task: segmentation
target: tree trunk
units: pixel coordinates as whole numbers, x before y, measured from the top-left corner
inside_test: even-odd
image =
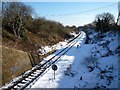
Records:
[[[12,23],[12,28],[15,36],[17,39],[17,34],[13,24]]]

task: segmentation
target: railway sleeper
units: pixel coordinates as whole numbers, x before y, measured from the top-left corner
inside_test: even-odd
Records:
[[[41,69],[39,70],[44,70],[48,68],[46,67],[51,65],[49,63],[49,65],[47,64]]]
[[[26,78],[25,80],[30,81],[33,79]]]
[[[20,79],[17,81],[16,81],[12,83],[14,84],[7,88],[9,89],[13,88],[19,83],[22,81],[22,78]]]
[[[33,74],[29,75],[32,77],[37,77]]]
[[[26,85],[22,83],[18,83],[20,84],[17,84],[17,86],[21,86],[19,87]]]
[[[19,85],[15,85],[17,86],[14,86],[13,90],[21,87]]]
[[[36,78],[34,76],[29,76],[28,78],[32,79]]]
[[[19,83],[13,87],[15,88],[13,89],[19,88],[23,85],[20,83]]]
[[[35,71],[34,73],[33,71],[33,74],[37,74],[39,73]]]
[[[43,71],[39,70],[36,70],[36,72],[41,73]]]
[[[29,82],[27,80],[23,80],[22,83],[24,83]]]
[[[41,67],[37,67],[32,70],[32,73],[30,73],[30,76],[27,76],[28,78],[26,78],[26,79],[28,82],[26,82],[27,84],[24,84],[24,86],[23,87],[25,87],[26,85],[29,84],[31,81],[34,81],[35,78],[42,74],[46,70],[47,67],[49,67],[51,64],[47,64]],[[39,69],[41,69],[39,70]],[[35,70],[36,70],[36,71]],[[35,71],[35,72],[34,72]],[[22,85],[23,85],[23,84]]]
[[[15,84],[21,82],[21,80],[25,79],[23,78],[25,77],[21,78],[18,80],[12,83],[14,83]]]
[[[25,81],[21,81],[20,83],[25,84],[26,82]]]
[[[45,69],[45,65],[42,67],[40,67],[40,71],[41,70]]]
[[[42,69],[40,73],[44,72],[46,69],[47,68],[43,69]]]
[[[33,74],[30,75],[34,76],[38,76],[39,75]]]

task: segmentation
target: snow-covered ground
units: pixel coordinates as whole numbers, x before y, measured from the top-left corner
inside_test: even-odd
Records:
[[[98,33],[91,30],[93,32],[89,35],[90,37],[90,43],[85,45],[86,35],[83,31],[79,37],[80,38],[76,40],[77,42],[72,48],[55,63],[56,64],[58,68],[55,72],[55,80],[54,77],[54,72],[51,67],[45,71],[43,75],[40,76],[37,80],[30,84],[27,88],[76,88],[79,90],[78,88],[118,88],[118,59],[120,50],[120,46],[118,42],[118,34],[116,33],[108,32],[99,36]],[[64,42],[61,42],[51,47],[49,46],[44,47],[42,48],[48,52],[53,49],[56,48],[57,48],[57,52],[54,53],[45,58],[44,59],[41,63],[41,64],[47,61],[48,60],[58,52],[64,48],[67,43],[67,41]],[[17,79],[19,79],[19,77],[18,77],[14,79],[13,82]],[[79,48],[77,48],[77,45],[79,45]],[[31,70],[28,71],[24,73],[27,73]],[[10,85],[9,83],[6,87]],[[31,68],[34,69],[35,67]]]
[[[40,48],[37,52],[40,52],[41,55],[47,54],[49,52],[53,50],[59,50],[60,49],[68,43],[66,42],[70,42],[68,41],[72,39],[71,37],[71,39],[63,41],[64,42],[60,42],[54,45],[50,46],[44,46]],[[75,37],[76,37],[77,35],[79,35],[74,32],[69,33]]]
[[[47,70],[46,71],[44,75],[39,77],[38,80],[28,86],[28,88],[77,88],[75,87],[80,88],[118,88],[118,54],[117,52],[119,48],[119,44],[117,43],[118,37],[118,35],[117,34],[113,35],[109,33],[104,34],[104,36],[101,41],[97,42],[93,39],[97,36],[97,33],[93,33],[90,35],[92,39],[91,44],[84,44],[86,36],[84,35],[86,35],[83,31],[80,39],[78,39],[78,43],[77,43],[64,55],[55,63],[58,67],[58,69],[55,73],[55,81],[54,78],[54,72],[51,67]],[[77,48],[77,45],[80,44],[79,48]],[[52,56],[51,55],[47,57],[48,59]]]
[[[51,50],[56,50],[57,51],[45,58],[43,58],[43,60],[39,63],[42,64],[49,60],[49,59],[52,58],[53,56],[63,49],[68,46],[67,44],[68,44],[69,41],[72,40],[74,37],[76,37],[78,34],[75,33],[75,32],[72,32],[71,35],[73,35],[74,37],[68,40],[66,40],[62,42],[60,42],[52,46],[43,46],[43,47],[41,47],[41,49],[39,49],[38,51],[42,55],[46,54],[46,53],[50,52]],[[12,85],[15,82],[21,78],[22,78],[22,75],[19,76],[15,78],[9,82],[5,84],[3,87],[0,88],[1,90],[2,88],[6,88]],[[35,66],[35,67],[32,68],[32,69],[25,72],[23,75],[27,75],[29,72],[31,72],[31,70],[34,70],[38,65]],[[79,36],[82,37],[82,36]],[[67,46],[66,45],[67,45]]]

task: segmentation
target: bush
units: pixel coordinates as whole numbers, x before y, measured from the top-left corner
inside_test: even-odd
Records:
[[[15,38],[14,34],[10,33],[3,29],[2,32],[2,36],[3,38],[7,38],[11,40],[15,41],[16,38]]]

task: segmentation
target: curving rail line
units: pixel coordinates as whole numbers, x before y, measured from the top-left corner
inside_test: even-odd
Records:
[[[71,40],[66,44],[65,48],[60,51],[55,55],[47,61],[45,63],[41,64],[38,65],[27,74],[23,74],[21,78],[20,78],[16,81],[11,84],[11,85],[6,88],[3,89],[7,90],[11,90],[14,89],[12,90],[19,88],[21,90],[25,89],[29,84],[36,80],[39,76],[43,74],[46,69],[47,69],[53,64],[57,61],[67,52],[69,51],[67,50],[70,50],[77,42],[78,41],[74,41],[80,36],[81,32],[80,34]]]

